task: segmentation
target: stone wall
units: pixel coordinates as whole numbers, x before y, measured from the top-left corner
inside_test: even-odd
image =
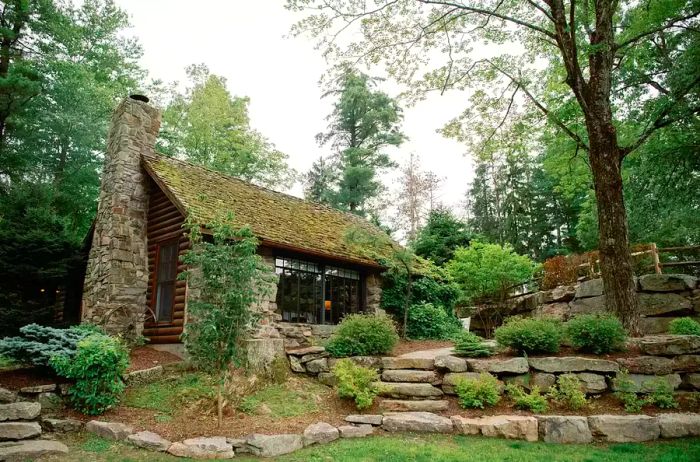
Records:
[[[152,155],[160,124],[160,115],[158,111],[143,102],[128,98],[119,105],[112,118],[108,137],[94,233],[88,261],[83,294],[82,321],[103,325],[108,332],[136,336],[142,333],[146,303],[146,293],[148,281],[146,222],[148,202],[148,189],[147,177],[141,166],[141,155]]]

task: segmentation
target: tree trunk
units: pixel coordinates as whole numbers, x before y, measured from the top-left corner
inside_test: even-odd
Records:
[[[223,419],[223,398],[222,389],[224,386],[224,379],[220,377],[219,383],[217,389],[217,424],[218,428],[221,428]]]
[[[402,336],[405,340],[407,337],[407,326],[409,310],[411,305],[412,299],[412,274],[409,268],[407,272],[407,285],[404,304],[404,310]]]

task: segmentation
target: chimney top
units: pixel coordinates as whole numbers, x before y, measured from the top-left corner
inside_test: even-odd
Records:
[[[134,100],[139,101],[146,103],[147,103],[150,101],[148,97],[144,95],[138,94],[131,94],[129,97]]]

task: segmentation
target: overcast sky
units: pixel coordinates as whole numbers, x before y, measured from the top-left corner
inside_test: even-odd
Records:
[[[289,27],[300,17],[284,9],[284,0],[115,0],[131,16],[132,29],[128,32],[139,38],[144,50],[142,63],[152,78],[183,82],[185,78],[184,67],[194,63],[205,63],[213,73],[226,77],[231,94],[250,97],[251,125],[267,137],[289,156],[289,165],[301,172],[308,170],[314,160],[329,151],[316,145],[315,135],[326,128],[326,117],[331,109],[332,100],[322,100],[318,80],[328,67],[310,39],[288,37]],[[410,140],[390,154],[399,163],[403,163],[411,151],[420,155],[424,167],[445,178],[440,200],[460,213],[465,191],[473,176],[473,162],[464,155],[465,146],[444,138],[435,131],[461,111],[466,103],[466,97],[453,92],[449,97],[433,96],[416,106],[405,108],[404,131]],[[301,190],[298,186],[292,193],[299,195]]]

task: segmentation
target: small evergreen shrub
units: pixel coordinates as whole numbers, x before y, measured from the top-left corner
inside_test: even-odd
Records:
[[[591,314],[576,316],[565,324],[565,331],[572,344],[575,349],[596,354],[601,354],[623,349],[626,338],[626,333],[622,324],[618,318],[612,315],[606,314],[602,315]]]
[[[69,391],[69,398],[73,407],[79,411],[89,415],[101,414],[118,402],[119,398],[125,387],[122,378],[128,366],[128,352],[120,340],[100,334],[92,334],[79,342],[76,354],[71,357],[63,355],[53,356],[50,361],[51,365],[60,376],[75,380]]]
[[[556,386],[550,387],[549,394],[550,398],[559,404],[567,407],[573,410],[577,410],[587,405],[587,400],[580,379],[574,374],[563,374],[558,377]]]
[[[397,343],[399,338],[393,321],[385,315],[352,314],[345,317],[329,340],[325,348],[333,357],[341,357],[363,355],[375,355],[389,353]]]
[[[76,326],[65,329],[61,329],[43,326],[36,324],[30,324],[20,328],[21,337],[8,337],[0,340],[0,355],[16,363],[48,367],[52,357],[59,355],[71,357],[77,353],[78,343],[90,335],[102,332],[96,326],[88,324]]]
[[[631,413],[639,412],[646,403],[644,399],[639,397],[636,392],[637,386],[629,377],[628,373],[625,371],[620,371],[613,380],[613,386],[616,391],[613,394],[624,406],[626,412]]]
[[[656,378],[645,383],[646,387],[652,391],[646,394],[646,403],[662,409],[678,408],[678,404],[673,395],[673,389],[669,383],[662,377],[656,377]]]
[[[529,410],[537,413],[546,412],[548,409],[547,397],[540,392],[539,387],[535,386],[532,387],[529,393],[526,393],[525,391],[521,386],[514,383],[511,383],[506,386],[505,390],[514,403],[517,409],[525,410]]]
[[[669,333],[676,335],[695,335],[700,336],[700,323],[688,317],[678,318],[671,321],[669,325]]]
[[[411,306],[408,313],[407,336],[412,339],[432,339],[439,340],[448,339],[462,328],[460,321],[454,316],[450,316],[444,308],[430,303],[424,303]]]
[[[469,379],[461,378],[456,381],[454,387],[456,393],[458,397],[459,403],[463,408],[478,408],[483,409],[485,405],[493,406],[497,404],[500,400],[499,384],[497,378],[488,373],[481,373],[478,379]]]
[[[373,403],[374,399],[382,390],[378,384],[379,376],[376,370],[356,364],[351,359],[341,359],[333,367],[332,372],[337,381],[337,390],[339,397],[354,400],[358,410],[369,408]]]
[[[514,317],[507,320],[505,324],[495,330],[495,338],[500,345],[507,346],[519,352],[532,353],[554,353],[558,351],[561,343],[562,335],[561,323],[556,320],[544,318],[522,318]]]
[[[467,331],[463,331],[453,337],[454,345],[454,354],[461,356],[472,357],[476,357],[491,356],[493,353],[493,349],[483,343],[483,339],[474,333]]]

